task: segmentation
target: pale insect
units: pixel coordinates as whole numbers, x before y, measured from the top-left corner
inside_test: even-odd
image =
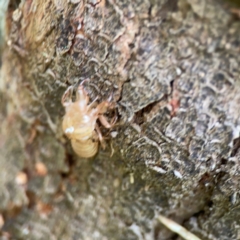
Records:
[[[72,101],[72,97],[73,87],[71,86],[66,90],[62,97],[62,104],[65,108],[65,114],[63,119],[62,128],[66,136],[71,140],[71,144],[73,149],[77,155],[84,158],[88,158],[92,157],[97,153],[98,149],[99,141],[100,141],[102,147],[105,148],[105,144],[97,122],[97,118],[105,128],[111,128],[115,123],[117,119],[116,115],[111,123],[109,123],[104,115],[109,109],[114,107],[114,104],[110,102],[111,98],[98,104],[95,99],[92,103],[89,104],[89,98],[88,94],[82,85],[85,80],[78,86],[76,93],[76,98],[75,102]]]

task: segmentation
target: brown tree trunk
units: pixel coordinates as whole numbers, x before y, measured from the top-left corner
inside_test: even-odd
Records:
[[[18,4],[9,4],[7,16],[7,43],[2,55],[0,90],[1,97],[0,108],[1,129],[0,136],[0,205],[2,224],[2,236],[20,239],[175,239],[173,233],[165,229],[156,219],[160,213],[183,225],[202,239],[239,239],[240,209],[239,187],[240,183],[239,161],[240,99],[240,24],[237,8],[230,10],[216,0],[197,1],[185,0],[127,0],[123,1],[111,0],[26,0]],[[98,154],[90,159],[82,159],[73,152],[68,139],[64,137],[61,125],[64,109],[61,103],[61,97],[68,86],[77,87],[84,79],[90,79],[83,84],[92,102],[98,96],[98,103],[109,98],[116,104],[117,122],[111,130],[101,129],[108,146],[105,150],[100,148]],[[106,117],[111,116],[111,110]]]

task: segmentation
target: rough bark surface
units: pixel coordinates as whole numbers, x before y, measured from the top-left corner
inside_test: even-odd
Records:
[[[183,225],[202,239],[240,239],[240,198],[239,194],[240,178],[239,164],[240,158],[239,142],[240,118],[240,19],[216,0],[84,0],[27,0],[17,4],[9,5],[7,22],[8,40],[2,58],[0,89],[1,98],[0,107],[1,130],[0,135],[0,208],[4,221],[1,240],[10,236],[14,239],[148,239],[176,239],[173,233],[164,228],[155,218],[160,213]],[[67,139],[63,135],[61,123],[64,110],[61,104],[61,96],[68,86],[76,85],[88,78],[85,87],[92,101],[98,96],[99,101],[108,98],[112,93],[118,114],[118,122],[110,132],[102,129],[109,145],[105,151],[99,149],[98,155],[91,159],[81,159],[74,154]]]

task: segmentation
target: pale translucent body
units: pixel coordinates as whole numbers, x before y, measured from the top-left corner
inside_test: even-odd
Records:
[[[82,85],[79,85],[76,95],[76,101],[72,103],[72,96],[69,97],[69,92],[72,91],[72,87],[69,87],[64,94],[62,98],[62,103],[66,111],[65,115],[63,119],[62,128],[65,135],[71,140],[71,144],[73,149],[78,156],[85,158],[89,158],[93,156],[97,153],[98,149],[99,140],[103,142],[101,134],[99,130],[96,122],[98,118],[105,127],[110,128],[111,126],[105,119],[102,114],[106,112],[109,106],[109,101],[105,101],[97,105],[96,106],[96,102],[89,104],[89,98],[87,93],[84,89]]]

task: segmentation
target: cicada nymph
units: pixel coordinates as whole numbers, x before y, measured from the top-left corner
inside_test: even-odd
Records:
[[[65,114],[63,119],[62,128],[66,136],[71,140],[71,144],[73,149],[77,155],[84,158],[88,158],[92,157],[98,152],[99,141],[104,149],[105,147],[105,143],[98,125],[97,120],[106,128],[111,128],[115,124],[116,120],[116,114],[111,123],[109,123],[107,119],[104,115],[108,110],[114,106],[109,99],[98,104],[95,99],[92,103],[89,103],[89,97],[86,91],[83,86],[83,81],[78,87],[76,94],[76,99],[73,103],[72,98],[73,87],[71,86],[66,90],[62,97],[62,104],[65,108]]]

